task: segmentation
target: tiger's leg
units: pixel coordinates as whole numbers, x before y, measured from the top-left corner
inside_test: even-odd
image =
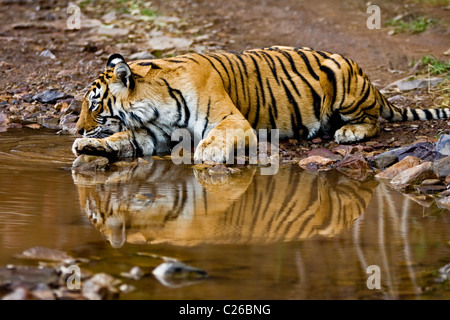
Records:
[[[339,143],[352,143],[376,136],[379,132],[378,118],[380,114],[380,107],[376,97],[374,88],[367,77],[362,71],[357,64],[350,60],[345,58],[338,54],[334,54],[322,63],[319,79],[324,95],[322,110],[322,118],[326,121],[332,118],[331,115],[337,113],[340,118],[345,124],[334,132],[335,141]],[[324,126],[330,125],[334,124],[325,124]]]
[[[200,141],[195,150],[194,157],[194,161],[210,161],[219,163],[223,163],[228,161],[234,157],[233,150],[240,147],[247,147],[250,145],[256,146],[257,138],[250,124],[239,111],[235,108],[234,113],[230,114],[221,120],[216,127],[211,130],[206,137]]]
[[[146,130],[142,130],[132,131],[129,130],[125,131],[119,132],[105,138],[77,138],[74,142],[72,148],[73,153],[77,156],[83,154],[102,156],[115,159],[148,155],[154,154],[155,148],[155,141],[154,137],[150,137]]]

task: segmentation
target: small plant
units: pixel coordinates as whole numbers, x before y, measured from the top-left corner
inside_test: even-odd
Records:
[[[450,60],[444,61],[442,61],[431,55],[427,55],[421,58],[421,64],[424,66],[428,67],[429,72],[432,74],[437,75],[441,74],[448,73],[450,72]]]
[[[401,32],[420,33],[426,30],[428,26],[436,23],[437,21],[433,19],[429,18],[422,17],[418,17],[418,18],[407,21],[400,19],[390,19],[384,24],[387,26],[391,26],[395,28],[396,32]]]

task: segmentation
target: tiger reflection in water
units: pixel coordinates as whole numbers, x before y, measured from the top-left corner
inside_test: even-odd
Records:
[[[277,175],[269,176],[260,176],[256,167],[242,168],[236,173],[220,173],[213,170],[197,170],[189,166],[175,165],[171,162],[158,160],[151,163],[127,166],[109,172],[90,174],[73,172],[73,178],[78,190],[81,207],[95,227],[112,246],[118,248],[127,243],[168,243],[187,246],[202,243],[224,244],[229,243],[266,243],[298,240],[316,236],[332,237],[349,227],[365,211],[377,185],[375,180],[361,182],[350,179],[338,173],[312,172],[290,167],[280,169]]]

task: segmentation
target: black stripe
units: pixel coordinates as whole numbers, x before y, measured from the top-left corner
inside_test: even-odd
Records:
[[[197,60],[190,56],[183,56],[183,58],[190,60],[198,64],[200,64]]]
[[[262,107],[265,107],[266,103],[264,88],[263,82],[262,79],[261,72],[259,68],[259,66],[256,60],[250,54],[250,57],[253,62],[254,63],[258,81],[259,86],[261,91],[262,101]]]
[[[231,83],[231,78],[229,73],[228,70],[225,65],[219,57],[216,56],[218,55],[211,55],[209,56],[219,62],[227,75],[228,79],[228,91],[230,91]]]
[[[416,120],[420,120],[420,118],[417,113],[415,109],[414,108],[410,108],[411,112],[413,115],[413,119]]]
[[[143,66],[148,66],[154,64],[150,61],[146,62],[142,62],[138,63],[138,65]]]
[[[216,72],[217,72],[221,79],[224,87],[225,89],[226,85],[225,87],[225,82],[224,78],[223,78],[221,73],[210,59],[206,55],[200,54],[198,55],[200,56],[207,60],[211,65]]]
[[[170,96],[176,101],[178,114],[179,116],[177,122],[177,124],[181,127],[187,127],[189,120],[190,116],[190,112],[187,106],[186,100],[185,100],[183,95],[180,90],[172,88],[167,81],[168,80],[162,79],[165,83],[168,89]],[[184,122],[180,122],[182,121],[183,113],[182,111],[184,111],[184,115],[185,117]],[[179,97],[176,96],[178,95]]]
[[[211,100],[209,98],[207,112],[205,118],[206,121],[205,122],[204,127],[202,131],[202,139],[204,138],[204,134],[206,130],[209,123],[209,117],[211,104]]]
[[[230,65],[232,73],[234,80],[235,89],[234,92],[236,99],[236,100],[234,101],[236,105],[239,100],[239,92],[236,77],[236,73],[231,60],[228,56],[224,55],[225,59],[227,60]],[[231,92],[230,93],[230,98],[231,96]],[[231,91],[231,89],[229,90]]]
[[[432,114],[429,110],[425,109],[422,109],[422,110],[425,114],[426,115],[426,119],[429,120],[433,119],[433,115]]]
[[[309,72],[313,77],[314,79],[318,81],[319,80],[319,76],[315,73],[315,71],[312,67],[310,62],[306,55],[301,51],[296,51],[300,56],[304,62],[307,67],[307,68]]]
[[[297,139],[301,137],[299,133],[299,128],[303,128],[303,135],[307,136],[308,132],[308,129],[302,124],[302,120],[299,107],[292,94],[287,87],[284,81],[281,81],[289,101],[291,103],[294,110],[294,114],[291,114],[291,121],[292,127],[294,131],[294,135]],[[295,119],[294,117],[295,114]]]
[[[271,126],[272,129],[276,129],[276,123],[275,118],[278,118],[278,112],[276,104],[276,101],[274,96],[270,84],[269,86],[269,81],[266,77],[266,81],[269,92],[271,99],[271,104],[269,110],[269,114]],[[274,114],[275,111],[275,116]]]
[[[277,59],[280,65],[281,66],[284,73],[289,81],[290,81],[291,85],[295,91],[298,96],[301,97],[301,95],[292,79],[291,75],[290,75],[280,57],[277,57]],[[284,85],[285,85],[283,80],[282,83]]]
[[[353,108],[350,108],[351,105],[345,109],[343,108],[341,108],[339,112],[342,114],[349,114],[354,112],[360,109],[361,105],[366,102],[368,95],[369,97],[370,91],[370,87],[368,87],[363,97],[355,104]],[[376,103],[376,102],[377,101],[373,102]]]
[[[263,51],[262,53],[263,57],[266,61],[271,70],[274,77],[278,84],[279,85],[280,85],[280,81],[278,77],[277,70],[275,62],[272,57],[268,53]]]

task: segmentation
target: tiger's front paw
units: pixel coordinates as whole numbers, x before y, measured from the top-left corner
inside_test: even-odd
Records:
[[[116,156],[117,152],[103,139],[91,138],[77,138],[74,142],[72,148],[72,152],[77,156],[82,154],[93,155],[103,156],[107,157]]]
[[[202,139],[196,148],[194,155],[194,160],[197,161],[203,161],[201,162],[209,161],[217,163],[224,163],[230,158],[230,154],[233,148],[232,144],[225,141],[221,139],[216,139],[212,138],[208,138]]]

